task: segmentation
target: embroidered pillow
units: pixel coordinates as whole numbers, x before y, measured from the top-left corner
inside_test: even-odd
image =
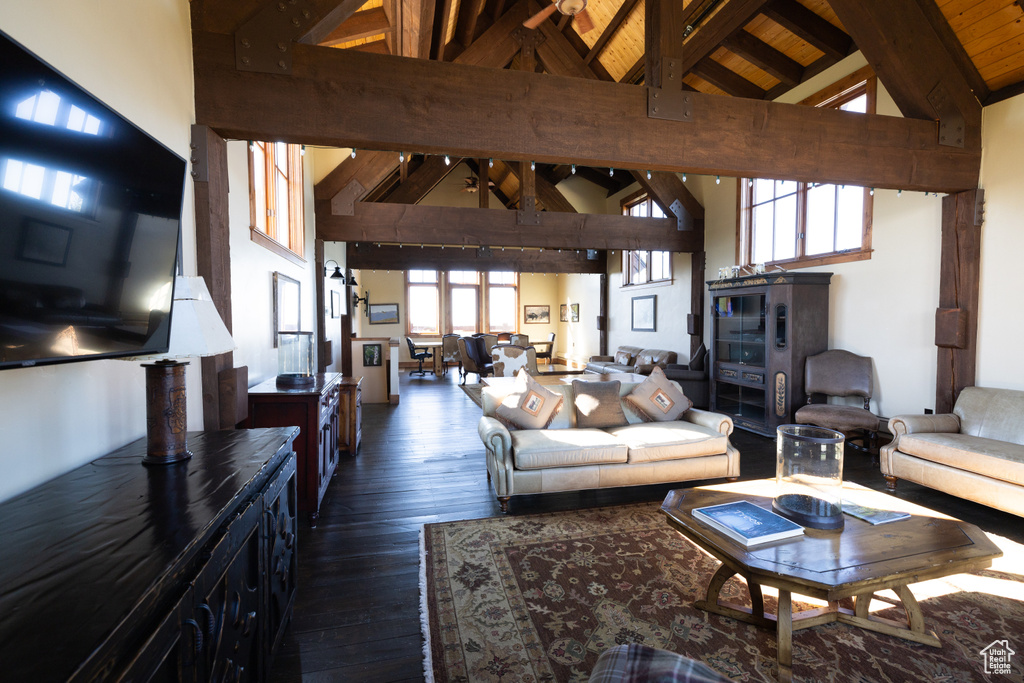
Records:
[[[541,385],[522,368],[516,375],[515,387],[495,410],[495,416],[507,426],[524,429],[543,429],[550,425],[563,401],[564,397],[560,394],[550,390]]]
[[[628,422],[621,405],[620,392],[621,383],[617,380],[609,381],[588,381],[574,380],[572,383],[574,395],[574,405],[576,417],[576,426],[580,428],[601,428],[625,426]]]
[[[663,370],[658,366],[654,366],[650,375],[640,384],[635,387],[624,399],[637,408],[642,417],[649,421],[672,421],[677,420],[688,410],[692,407],[692,403],[666,376]]]

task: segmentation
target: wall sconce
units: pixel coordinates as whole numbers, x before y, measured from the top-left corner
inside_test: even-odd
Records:
[[[328,263],[335,263],[334,272],[328,276],[332,279],[341,279],[341,284],[345,284],[345,276],[341,273],[340,266],[336,261],[332,259],[327,261],[324,265],[325,269],[325,278],[329,270]]]
[[[353,291],[353,306],[355,310],[358,310],[358,306],[360,302],[364,303],[364,315],[368,316],[368,292],[369,291],[365,292],[363,297],[359,297],[357,293]]]

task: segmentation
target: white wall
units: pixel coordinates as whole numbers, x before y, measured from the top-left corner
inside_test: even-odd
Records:
[[[0,29],[5,32],[185,159],[189,156],[190,128],[194,112],[188,4],[179,0],[154,0],[144,3],[86,3],[69,0],[0,3]],[[145,403],[144,372],[137,362],[102,360],[0,372],[0,458],[0,499],[5,499],[104,454],[145,434]],[[191,183],[186,183],[183,219],[185,274],[195,274],[194,209]],[[202,427],[201,393],[196,363],[188,370],[188,420],[193,429]]]
[[[592,274],[563,274],[558,279],[558,305],[579,304],[579,322],[568,322],[559,322],[553,352],[553,357],[560,357],[572,362],[583,364],[592,356],[600,353],[600,335],[596,321],[600,308],[600,275]],[[560,320],[558,307],[553,307],[552,314]]]

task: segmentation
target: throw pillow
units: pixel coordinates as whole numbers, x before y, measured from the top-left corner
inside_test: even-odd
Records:
[[[525,429],[543,429],[550,425],[563,401],[563,396],[542,386],[530,375],[524,369],[520,369],[516,376],[515,387],[495,410],[495,416],[506,426]]]
[[[621,405],[620,390],[621,384],[618,380],[608,381],[586,381],[574,380],[572,383],[574,395],[574,404],[576,416],[576,426],[580,428],[602,428],[623,426],[628,423],[627,419]]]
[[[624,398],[640,412],[642,416],[651,421],[672,421],[676,420],[692,407],[692,403],[666,376],[663,370],[658,366],[654,366],[652,372],[642,383],[638,385]]]
[[[633,365],[634,356],[628,351],[619,350],[615,353],[614,360],[615,364],[624,365]]]

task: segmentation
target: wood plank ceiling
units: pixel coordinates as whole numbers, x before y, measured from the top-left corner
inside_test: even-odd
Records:
[[[508,31],[487,30],[510,18],[513,0],[369,0],[347,16],[335,14],[335,26],[320,30],[317,44],[342,49],[534,71],[641,85],[645,76],[645,0],[589,0],[587,11],[594,27],[581,33],[578,22],[556,11],[537,28],[545,47],[538,50],[532,64],[524,63],[520,45],[500,46]],[[683,90],[770,101],[858,49],[827,0],[683,0],[682,16],[685,28],[681,64]],[[984,105],[1024,91],[1024,11],[1019,0],[916,0],[923,10],[935,17],[977,99]],[[509,208],[519,208],[520,179],[513,164],[497,160],[487,169],[494,195]],[[364,199],[384,202],[423,161],[413,156],[410,167],[393,169]],[[580,168],[577,172],[606,189],[609,195],[634,182],[629,172],[610,177],[608,169]],[[537,164],[537,174],[543,184],[556,184],[570,173],[568,165]],[[434,170],[431,188],[455,167]],[[472,179],[480,176],[479,163],[471,160]],[[541,5],[529,0],[529,12],[540,11]],[[538,191],[537,206],[545,208],[544,197]]]

